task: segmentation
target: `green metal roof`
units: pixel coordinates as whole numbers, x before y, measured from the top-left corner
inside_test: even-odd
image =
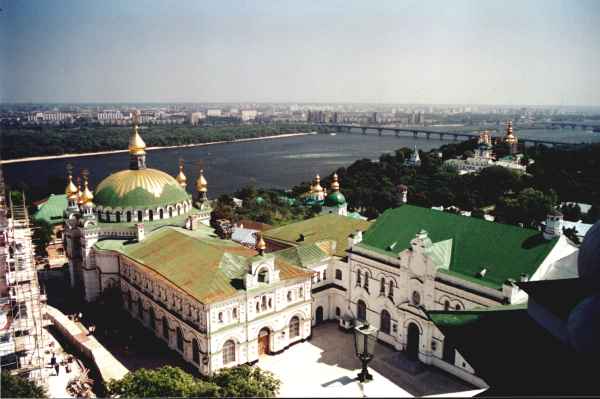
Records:
[[[272,253],[277,257],[283,259],[289,263],[307,268],[330,257],[332,255],[333,241],[324,241],[301,246],[295,246]]]
[[[334,255],[341,257],[346,256],[347,244],[349,235],[357,230],[363,231],[369,228],[370,222],[333,214],[328,214],[319,216],[266,231],[263,234],[265,238],[283,242],[289,245],[295,246],[314,243],[319,241],[332,240],[337,243]],[[300,234],[303,234],[304,239],[300,241]]]
[[[210,303],[222,300],[235,295],[243,289],[243,279],[247,269],[249,260],[256,252],[231,241],[220,239],[216,236],[207,234],[206,230],[193,231],[171,227],[165,227],[147,235],[142,242],[118,240],[102,240],[95,244],[96,249],[117,251],[157,273],[177,287],[203,303]],[[275,265],[280,271],[281,280],[309,275],[305,271],[282,260],[276,260]]]
[[[329,194],[325,199],[325,205],[329,207],[333,207],[342,205],[346,203],[346,199],[342,193],[338,191],[334,191]]]
[[[519,279],[521,273],[532,275],[547,256],[556,243],[557,239],[545,240],[539,231],[467,217],[409,205],[385,211],[364,235],[360,246],[394,257],[410,246],[410,242],[420,230],[426,230],[433,243],[452,239],[449,269],[441,271],[481,284],[499,289],[508,278]],[[484,268],[488,270],[483,278],[477,275]]]
[[[41,205],[38,211],[34,215],[34,220],[43,220],[51,224],[62,224],[64,221],[64,212],[68,205],[67,198],[66,194],[51,194],[47,201]]]
[[[488,315],[492,312],[496,312],[520,310],[526,310],[528,306],[526,302],[521,304],[507,305],[502,305],[486,308],[478,308],[462,311],[429,311],[427,312],[431,319],[438,327],[449,326],[460,326],[478,322],[480,318]]]

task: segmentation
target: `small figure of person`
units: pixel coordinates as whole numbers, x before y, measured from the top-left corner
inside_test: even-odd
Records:
[[[77,318],[78,320],[76,321],[81,321],[83,316],[81,312],[79,312],[77,316]]]
[[[59,374],[60,365],[57,362],[54,366],[56,372],[56,376],[60,375]]]
[[[55,354],[53,351],[52,354],[50,361],[50,365],[53,366],[56,364],[56,359]]]

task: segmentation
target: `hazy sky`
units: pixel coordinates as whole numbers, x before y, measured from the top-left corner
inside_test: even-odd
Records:
[[[600,0],[445,1],[360,1],[340,0],[168,1],[0,0],[0,101],[41,102],[134,102],[138,101],[181,102],[348,102],[600,105]]]

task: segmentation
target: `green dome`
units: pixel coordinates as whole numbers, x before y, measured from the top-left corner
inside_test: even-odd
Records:
[[[134,208],[143,209],[153,207],[164,206],[190,200],[190,196],[179,184],[173,177],[164,172],[154,169],[147,169],[137,170],[125,170],[117,172],[107,177],[97,186],[94,199],[97,206],[116,208]]]
[[[332,207],[344,205],[346,202],[344,195],[340,192],[338,191],[334,191],[327,196],[325,200],[325,205],[329,207]]]

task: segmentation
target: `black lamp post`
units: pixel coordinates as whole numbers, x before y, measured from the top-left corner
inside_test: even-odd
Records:
[[[372,375],[368,373],[367,364],[373,359],[375,346],[377,340],[378,330],[367,323],[356,326],[354,329],[355,344],[356,356],[362,361],[362,369],[358,376],[358,381],[363,382],[372,380]]]

